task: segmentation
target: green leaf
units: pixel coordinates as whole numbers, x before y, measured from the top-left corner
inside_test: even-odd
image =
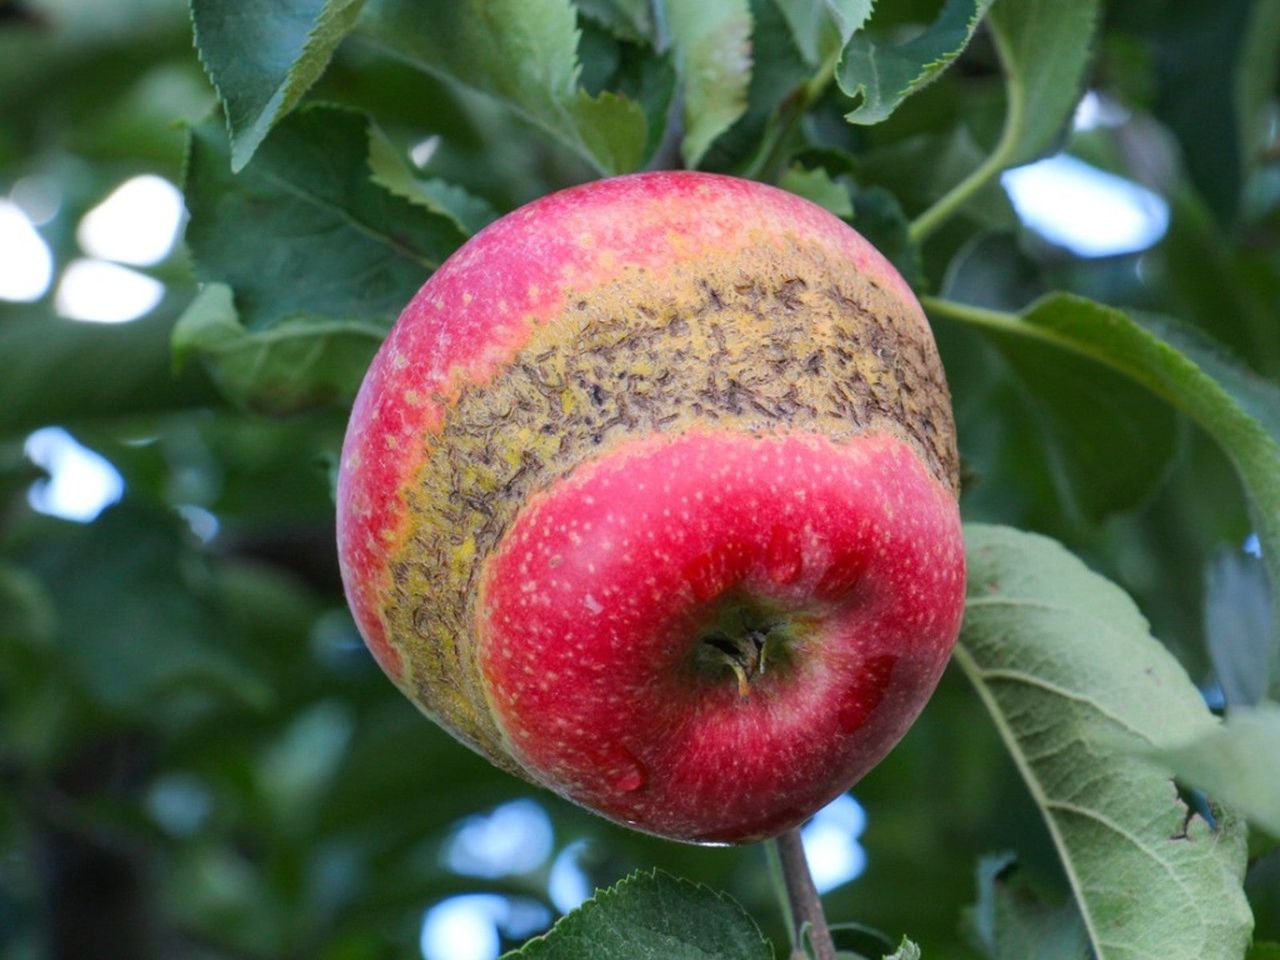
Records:
[[[922,301],[932,313],[970,322],[989,330],[1037,339],[1093,359],[1126,374],[1192,418],[1223,448],[1244,484],[1272,585],[1272,596],[1280,595],[1280,442],[1268,428],[1280,407],[1280,387],[1240,369],[1219,351],[1207,349],[1203,338],[1194,336],[1165,319],[1127,313],[1074,295],[1058,292],[1035,302],[1022,316],[961,305],[925,296]],[[1280,688],[1280,641],[1274,635],[1280,624],[1274,623],[1268,690]],[[1179,350],[1164,339],[1177,335]],[[1257,408],[1268,426],[1250,413]]]
[[[455,212],[405,173],[397,184],[384,140],[361,114],[333,107],[307,106],[287,118],[262,145],[253,162],[238,175],[231,175],[226,164],[227,139],[212,119],[192,129],[185,190],[191,219],[186,236],[205,286],[173,332],[176,357],[201,354],[227,395],[241,406],[282,415],[325,401],[352,397],[367,363],[396,316],[430,274],[467,237],[461,221],[466,212]]]
[[[778,151],[786,146],[787,130],[797,124],[804,105],[796,96],[811,78],[812,70],[795,44],[787,24],[774,0],[751,0],[752,31],[751,42],[752,65],[745,113],[714,142],[703,163],[709,169],[730,171],[750,179],[774,179],[780,171],[779,167],[788,157],[778,157]]]
[[[1177,140],[1181,161],[1189,178],[1221,223],[1231,223],[1238,212],[1245,160],[1240,149],[1248,137],[1246,121],[1238,112],[1244,106],[1238,70],[1245,62],[1246,36],[1254,10],[1262,21],[1268,15],[1264,5],[1251,0],[1219,0],[1211,4],[1180,0],[1169,4],[1161,20],[1161,28],[1152,39],[1156,48],[1155,63],[1158,75],[1157,96],[1153,106],[1155,114]]]
[[[246,326],[257,330],[283,319],[312,314],[345,319],[390,320],[435,268],[465,239],[452,217],[430,212],[395,195],[375,181],[370,158],[372,127],[362,114],[330,106],[309,106],[290,116],[263,145],[253,163],[236,177],[222,169],[227,147],[217,122],[209,120],[193,129],[187,166],[186,195],[191,218],[186,234],[201,280],[225,282],[232,286]]]
[[[810,66],[817,67],[841,51],[855,32],[862,27],[871,14],[875,0],[774,0],[782,12],[797,46]]]
[[[1266,696],[1274,607],[1263,561],[1234,550],[1223,550],[1210,560],[1205,592],[1204,615],[1206,640],[1210,656],[1228,707],[1256,705]]]
[[[1280,960],[1280,943],[1268,942],[1255,942],[1246,956],[1245,960]]]
[[[772,960],[773,951],[750,916],[732,899],[701,885],[658,872],[636,873],[601,893],[559,921],[552,930],[505,957],[523,960]]]
[[[750,40],[753,23],[748,0],[700,0],[694,3],[663,0],[676,59],[677,70],[683,84],[685,130],[681,153],[687,167],[696,167],[714,140],[745,113],[747,107],[752,65]]]
[[[1017,872],[1014,855],[1005,853],[981,858],[976,870],[978,893],[977,904],[965,911],[964,928],[971,941],[991,960],[1089,960],[1088,938],[1079,913],[1071,904],[1051,907],[1023,882]]]
[[[450,218],[463,236],[473,234],[497,218],[497,213],[486,201],[469,193],[464,189],[437,178],[422,178],[415,176],[405,160],[404,156],[378,128],[370,127],[368,163],[372,181],[390,192],[424,208],[432,213]]]
[[[952,211],[1008,168],[1028,162],[1048,152],[1068,123],[1083,89],[1098,18],[1098,0],[1063,3],[1056,0],[1023,0],[995,5],[988,21],[1004,71],[1007,103],[1003,130],[994,151],[974,171],[913,223],[913,235],[918,241],[938,226]]]
[[[360,322],[316,319],[283,320],[262,331],[250,331],[240,321],[229,285],[219,283],[207,283],[173,329],[172,349],[178,363],[193,355],[202,357],[222,394],[245,409],[269,415],[283,416],[335,401],[350,402],[385,333],[385,326]]]
[[[1012,370],[1036,429],[1057,495],[1072,516],[1096,523],[1115,512],[1132,508],[1146,499],[1164,476],[1177,446],[1177,420],[1172,408],[1121,373],[1099,368],[1095,362],[1022,337],[992,332],[993,339]],[[1035,270],[1008,234],[976,237],[951,261],[944,289],[949,297],[993,307],[1021,308],[1042,290]]]
[[[231,160],[233,170],[242,170],[273,126],[289,113],[324,70],[336,47],[353,26],[365,0],[265,0],[248,8],[236,0],[190,0],[196,47],[224,107],[232,145]]]
[[[498,218],[498,212],[489,201],[468,192],[463,188],[438,177],[417,178],[417,185],[428,208],[452,217],[454,221],[467,234],[478,233]]]
[[[884,957],[883,949],[893,947],[893,939],[881,930],[865,924],[851,921],[828,922],[828,928],[834,943],[838,960],[866,960],[874,954]],[[899,949],[911,943],[904,937]]]
[[[592,158],[603,173],[610,174],[630,172],[638,169],[645,157],[646,146],[649,142],[648,121],[643,107],[625,96],[605,90],[594,97],[580,89],[572,103],[572,114],[576,129],[588,157]]]
[[[1058,294],[1035,303],[1024,318],[1032,326],[1133,377],[1192,418],[1222,447],[1243,480],[1272,582],[1272,595],[1280,595],[1280,422],[1280,387],[1245,370],[1205,337],[1166,318],[1142,313],[1127,314],[1082,298]],[[1274,623],[1269,689],[1275,690],[1280,683],[1280,623]]]
[[[922,954],[920,948],[914,943],[904,936],[897,950],[892,955],[885,955],[884,960],[921,960]]]
[[[310,707],[295,717],[287,729],[258,757],[255,772],[259,790],[283,831],[296,834],[304,833],[309,821],[317,812],[317,804],[337,772],[351,741],[353,722],[348,706],[337,700],[328,700]]]
[[[838,85],[845,94],[861,101],[855,109],[846,114],[846,119],[853,124],[875,124],[887,119],[906,98],[934,80],[966,47],[992,0],[947,0],[937,19],[921,34],[903,43],[894,45],[876,43],[863,32],[855,33],[844,49],[836,75]]]
[[[1229,805],[1276,838],[1280,838],[1280,704],[1264,703],[1256,707],[1240,707],[1229,710],[1224,723],[1183,741],[1145,752],[1176,772],[1179,778]]]
[[[942,286],[942,294],[948,298],[992,309],[1019,310],[1046,292],[1042,266],[1025,253],[1016,235],[1011,231],[993,231],[975,235],[965,243],[949,262]]]
[[[635,170],[642,164],[648,124],[641,106],[607,90],[594,98],[579,87],[578,31],[575,10],[569,0],[369,0],[358,29],[390,52],[419,67],[500,99],[562,140],[608,174]]]
[[[1136,321],[1147,331],[1194,361],[1197,366],[1222,387],[1241,410],[1258,423],[1276,443],[1280,445],[1280,385],[1256,373],[1218,342],[1196,328],[1161,315],[1131,310]]]
[[[921,210],[954,193],[959,185],[968,183],[975,170],[986,162],[987,157],[965,125],[960,124],[939,135],[924,134],[908,137],[860,156],[858,168],[860,182],[873,182],[890,190],[908,209]],[[1019,224],[1018,218],[998,179],[992,178],[967,190],[955,210],[977,225],[989,230],[1014,230]]]
[[[651,42],[654,30],[651,0],[575,0],[577,6],[583,15],[604,27],[618,38],[633,42]]]
[[[1265,159],[1265,147],[1270,135],[1269,106],[1280,77],[1280,0],[1261,0],[1251,5],[1243,46],[1235,77],[1237,110],[1240,123],[1240,153],[1246,173]]]
[[[1092,572],[1052,540],[1006,528],[971,525],[966,528],[969,585],[965,619],[955,659],[979,693],[1048,826],[1098,960],[1150,956],[1173,960],[1237,960],[1249,941],[1253,921],[1242,888],[1247,851],[1243,823],[1221,810],[1214,828],[1180,801],[1165,769],[1132,755],[1135,750],[1197,736],[1216,724],[1180,665],[1148,632],[1145,620],[1125,593]]]
[[[669,136],[674,137],[679,130],[668,131],[668,124],[672,117],[672,104],[677,92],[678,82],[673,53],[668,49],[658,56],[650,42],[607,41],[597,31],[593,38],[588,30],[584,29],[582,46],[584,65],[582,83],[590,94],[610,91],[638,105],[646,118],[647,137],[640,156],[653,157]],[[595,49],[589,55],[585,48],[591,42]]]
[[[249,671],[228,651],[212,597],[208,575],[199,558],[186,548],[176,519],[130,505],[109,508],[93,523],[42,543],[28,560],[28,568],[41,578],[58,611],[56,645],[92,698],[105,707],[137,714],[152,709],[156,701],[190,686],[218,691],[229,697],[259,707],[270,701],[271,692],[257,675]]]
[[[427,178],[417,178],[415,182],[424,204],[428,208],[451,217],[464,233],[469,235],[476,233],[498,218],[499,214],[487,200],[469,193],[466,189],[437,177]]]
[[[825,169],[819,167],[809,170],[798,164],[794,164],[784,174],[779,182],[779,186],[819,205],[842,218],[853,217],[854,209],[851,197],[847,189],[834,181]]]
[[[917,285],[923,282],[923,269],[919,247],[910,240],[908,222],[896,195],[880,186],[872,186],[858,191],[854,199],[854,222],[856,229],[880,251],[909,282]]]
[[[1280,336],[1277,332],[1275,300],[1280,271],[1259,271],[1255,256],[1268,256],[1260,250],[1255,254],[1237,245],[1238,241],[1223,231],[1204,202],[1184,186],[1167,195],[1170,208],[1168,231],[1152,252],[1152,264],[1157,269],[1158,283],[1168,291],[1169,312],[1209,333],[1214,340],[1248,361],[1251,368],[1275,376],[1280,374]],[[1249,214],[1257,213],[1268,204],[1260,195],[1256,207],[1251,199]],[[1269,172],[1280,188],[1280,166],[1273,166]],[[1260,187],[1269,173],[1260,171],[1252,181]]]
[[[69,423],[202,406],[216,399],[216,392],[201,371],[192,368],[179,378],[171,377],[169,345],[176,303],[130,323],[107,325],[66,320],[48,315],[43,311],[30,316],[8,316],[0,326],[0,357],[21,357],[23,362],[8,364],[0,381],[0,436],[19,433],[52,423]]]
[[[996,152],[1003,168],[1020,165],[1039,157],[1053,145],[1071,118],[1084,88],[1098,16],[1098,0],[1075,0],[1069,4],[1051,0],[1022,0],[1014,3],[1001,2],[994,6],[988,20],[1005,75],[1008,101],[1004,129]]]
[[[0,558],[0,646],[19,642],[39,646],[46,644],[53,636],[57,621],[57,612],[48,593],[38,579],[22,567]]]

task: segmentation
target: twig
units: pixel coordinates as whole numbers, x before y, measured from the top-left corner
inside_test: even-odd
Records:
[[[836,952],[820,899],[807,865],[799,828],[793,828],[770,842],[783,882],[786,896],[784,908],[792,934],[792,960],[803,960],[806,956],[803,944],[806,929],[816,960],[836,960]]]

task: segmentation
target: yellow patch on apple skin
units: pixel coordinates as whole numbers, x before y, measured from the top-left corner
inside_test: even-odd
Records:
[[[786,431],[813,432],[839,442],[876,429],[909,442],[943,489],[958,493],[958,465],[949,395],[932,336],[918,306],[870,279],[818,242],[763,236],[759,243],[737,251],[704,253],[657,275],[629,268],[615,281],[581,294],[567,291],[560,315],[536,327],[519,354],[496,366],[487,382],[462,385],[445,413],[441,430],[422,438],[421,467],[401,494],[409,509],[408,527],[388,565],[391,574],[381,602],[389,640],[401,653],[407,668],[403,682],[428,715],[497,764],[522,776],[488,710],[484,685],[473,650],[481,570],[524,503],[586,461],[605,455],[632,439],[699,428],[755,434]]]

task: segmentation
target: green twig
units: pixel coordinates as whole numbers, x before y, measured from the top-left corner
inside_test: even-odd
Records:
[[[1051,329],[1027,322],[1014,313],[960,303],[943,298],[925,295],[920,297],[920,303],[929,314],[959,321],[994,332],[1012,335],[1038,341],[1093,360],[1134,380],[1165,400],[1182,409],[1187,410],[1180,397],[1140,369],[1120,361],[1106,350],[1096,349],[1086,342],[1063,336]],[[1194,418],[1196,413],[1188,411]]]
[[[1026,336],[1044,332],[1025,323],[1014,313],[965,304],[939,297],[922,295],[920,301],[926,312],[965,322],[983,328]]]
[[[1021,85],[1011,81],[1007,83],[1007,104],[1005,118],[1000,139],[992,153],[978,167],[911,222],[907,236],[913,245],[918,245],[944,223],[967,202],[1012,163],[1017,151],[1018,130],[1022,125],[1026,105]],[[1010,55],[1007,44],[997,28],[989,30],[999,57],[1008,78]]]
[[[985,161],[911,222],[908,229],[908,237],[912,244],[918,245],[951,217],[963,205],[1005,169],[1005,157],[998,146],[996,151],[989,155]]]
[[[1014,313],[969,305],[937,297],[925,295],[919,301],[928,314],[944,317],[996,332],[1036,340],[1094,360],[1136,380],[1163,398],[1177,403],[1177,399],[1141,371],[1119,362],[1106,351],[1090,349],[1086,344],[1058,334],[1052,330],[1029,323]]]

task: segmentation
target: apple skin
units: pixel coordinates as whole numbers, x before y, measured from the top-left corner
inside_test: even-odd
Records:
[[[773,187],[716,175],[674,172],[619,177],[564,191],[520,209],[475,236],[435,273],[403,313],[370,368],[353,410],[338,474],[338,540],[347,597],[361,632],[384,671],[431,718],[498,765],[623,824],[681,841],[730,843],[756,841],[797,825],[864,775],[905,734],[937,683],[957,636],[965,591],[954,430],[946,384],[926,320],[907,284],[862,237],[822,209]]]

